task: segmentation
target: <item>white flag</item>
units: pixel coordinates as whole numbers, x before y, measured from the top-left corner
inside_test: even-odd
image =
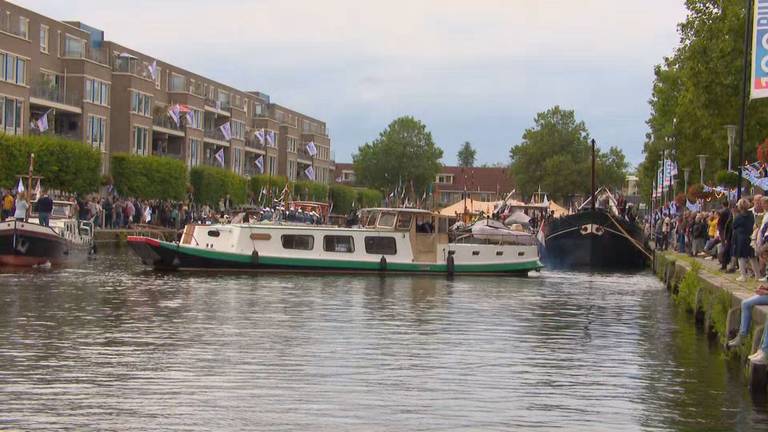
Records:
[[[230,122],[226,122],[219,127],[224,137],[227,141],[231,140],[231,129]]]
[[[17,193],[21,193],[25,191],[25,189],[21,178],[20,177],[19,182],[17,188],[16,187]]]
[[[305,173],[307,177],[308,178],[312,180],[316,179],[315,178],[315,174],[314,170],[312,166],[310,166],[306,168]]]
[[[263,156],[259,156],[255,161],[255,164],[259,171],[259,172],[263,174],[264,170]]]
[[[157,62],[155,59],[148,67],[148,69],[153,81],[157,81]]]
[[[267,133],[266,137],[268,145],[274,147],[275,147],[275,135],[274,131],[269,130]]]
[[[35,198],[38,199],[41,197],[42,192],[41,183],[40,179],[38,179],[34,192]]]
[[[265,132],[263,128],[256,131],[256,136],[262,145],[265,143]]]
[[[306,146],[306,148],[308,153],[311,157],[315,157],[317,153],[317,149],[315,143],[312,141],[310,141]]]
[[[180,107],[177,103],[169,108],[168,113],[171,118],[175,123],[178,128],[180,125]]]
[[[215,155],[216,160],[220,163],[221,167],[224,167],[225,165],[225,159],[224,150],[223,148],[219,150]]]
[[[51,111],[50,109],[47,111],[37,120],[36,125],[40,132],[44,132],[49,129],[48,119],[48,115]]]

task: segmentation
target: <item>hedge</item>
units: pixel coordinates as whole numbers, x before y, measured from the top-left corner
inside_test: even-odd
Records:
[[[113,155],[111,159],[111,170],[115,188],[120,195],[130,197],[139,197],[145,199],[180,200],[184,198],[188,181],[186,167],[184,163],[175,159],[165,157],[133,155],[123,153]]]
[[[333,212],[336,214],[347,214],[351,211],[353,204],[356,204],[358,192],[357,190],[351,187],[342,185],[334,185],[330,187],[330,198],[334,205]]]
[[[58,190],[71,193],[89,193],[98,190],[100,180],[101,154],[90,146],[81,142],[72,141],[53,135],[31,136],[15,136],[0,134],[0,186],[11,188],[17,184],[16,174],[28,174],[30,153],[35,153],[34,174],[44,177],[41,182],[43,188]]]
[[[325,202],[328,200],[328,186],[322,183],[313,182],[304,180],[294,182],[292,192],[293,190],[293,198],[299,200],[303,200]]]
[[[220,168],[201,166],[191,168],[190,173],[191,184],[194,190],[194,198],[195,202],[217,206],[219,201],[227,194],[229,194],[233,204],[242,204],[246,202],[248,195],[248,183],[246,179],[230,171]]]
[[[356,208],[377,207],[382,206],[383,197],[382,193],[376,190],[364,188],[359,188],[361,189],[357,189],[357,193]]]
[[[289,182],[287,178],[282,176],[256,175],[250,178],[249,189],[253,195],[258,198],[265,191],[271,191],[273,197],[278,198],[282,191]],[[263,196],[261,201],[264,201]]]

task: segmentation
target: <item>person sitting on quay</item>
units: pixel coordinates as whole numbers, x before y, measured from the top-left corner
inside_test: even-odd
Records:
[[[752,308],[759,305],[768,305],[768,287],[763,285],[757,288],[755,295],[741,302],[741,320],[738,335],[727,343],[727,348],[738,348],[747,338],[748,333],[751,320]],[[754,364],[766,364],[768,357],[768,324],[764,328],[761,346],[756,352],[748,357]]]
[[[37,201],[38,219],[40,225],[48,227],[49,225],[50,216],[53,210],[53,201],[48,195],[47,191],[43,191],[42,195]]]

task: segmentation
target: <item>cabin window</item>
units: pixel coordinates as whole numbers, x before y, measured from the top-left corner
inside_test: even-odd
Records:
[[[375,227],[378,215],[377,211],[369,214],[366,222],[366,226],[369,227]]]
[[[378,224],[379,227],[388,228],[393,228],[395,225],[396,213],[391,213],[387,212],[385,213],[381,213]]]
[[[331,252],[354,253],[354,242],[353,237],[349,236],[324,236],[324,250],[327,252]]]
[[[314,246],[314,237],[311,235],[282,235],[281,238],[282,245],[284,249],[307,250],[312,250]]]
[[[396,242],[394,237],[365,237],[365,249],[368,254],[385,255],[393,255],[397,254]]]
[[[220,232],[216,230],[211,230],[207,233],[209,237],[218,237],[220,236]]]
[[[409,230],[410,228],[411,222],[413,218],[413,214],[409,213],[400,213],[398,216],[397,227],[395,227],[399,230]]]
[[[447,218],[438,218],[438,233],[448,233],[449,231],[449,222]]]

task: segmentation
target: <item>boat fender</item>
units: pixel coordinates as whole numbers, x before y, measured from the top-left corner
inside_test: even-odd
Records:
[[[90,254],[92,254],[92,255],[97,253],[97,248],[96,244],[93,244],[90,249]]]
[[[251,255],[251,260],[254,265],[258,265],[259,263],[259,255],[258,251],[254,250]]]
[[[387,269],[387,261],[385,257],[383,255],[380,260],[380,270],[382,271],[386,271]]]
[[[455,271],[455,259],[453,254],[449,254],[447,258],[447,272],[449,276],[453,276]]]
[[[181,263],[179,258],[178,255],[175,255],[173,260],[172,262],[172,266],[175,267],[179,267]]]

